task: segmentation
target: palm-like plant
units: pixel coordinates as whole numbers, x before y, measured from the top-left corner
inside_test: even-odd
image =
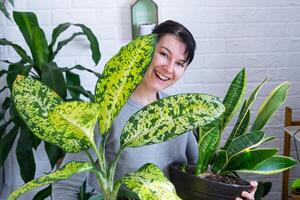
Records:
[[[259,109],[256,117],[250,129],[250,109],[259,91],[265,83],[267,79],[257,86],[246,101],[245,99],[246,83],[246,72],[244,68],[242,71],[238,73],[232,82],[224,99],[223,103],[226,109],[224,113],[220,119],[207,126],[200,128],[198,132],[199,158],[196,167],[195,174],[198,175],[205,172],[210,168],[213,173],[222,174],[236,172],[241,172],[261,174],[269,174],[278,173],[291,167],[297,163],[291,158],[277,155],[278,149],[274,148],[257,148],[258,146],[276,138],[265,136],[264,127],[272,115],[283,103],[287,95],[289,84],[285,82],[279,85],[268,95]],[[221,134],[227,125],[236,114],[239,108],[240,110],[236,123],[224,146],[218,150],[220,142]]]
[[[43,140],[56,144],[67,152],[74,152],[85,151],[91,162],[80,162],[74,161],[70,162],[55,172],[27,183],[11,194],[9,200],[15,199],[25,192],[32,189],[58,181],[66,179],[76,173],[87,172],[95,173],[102,192],[100,199],[111,200],[116,199],[120,185],[124,184],[131,190],[135,192],[140,199],[178,199],[174,187],[156,166],[148,163],[135,172],[128,174],[119,180],[113,180],[117,163],[121,154],[126,147],[136,147],[163,142],[179,135],[198,126],[202,126],[214,120],[222,114],[224,107],[215,97],[204,94],[182,94],[168,97],[155,102],[145,107],[133,115],[126,124],[121,134],[120,149],[111,163],[106,163],[105,150],[111,124],[135,88],[142,79],[144,73],[151,61],[156,41],[156,35],[150,35],[136,39],[123,48],[105,65],[103,73],[97,82],[95,91],[96,103],[91,103],[79,101],[64,102],[59,96],[39,81],[19,76],[13,85],[13,97],[17,110],[33,133]],[[102,140],[98,147],[94,140],[94,127],[98,120]],[[86,149],[93,149],[97,157],[98,165],[95,161]]]
[[[12,93],[12,84],[18,74],[33,78],[43,82],[52,89],[64,100],[80,100],[80,94],[86,95],[93,102],[93,95],[82,87],[80,81],[80,76],[72,71],[73,69],[86,70],[93,73],[97,76],[101,75],[91,70],[79,65],[70,68],[66,67],[62,68],[57,66],[54,60],[56,56],[63,47],[75,38],[79,36],[86,36],[89,42],[92,53],[92,57],[95,64],[98,64],[100,57],[99,45],[95,36],[89,28],[82,24],[78,24],[64,23],[59,25],[53,30],[50,45],[46,39],[44,31],[40,27],[36,15],[31,12],[13,12],[13,17],[26,42],[30,50],[31,56],[20,46],[4,38],[0,38],[0,45],[12,47],[20,57],[19,62],[13,62],[6,60],[2,61],[9,65],[7,70],[0,70],[0,77],[7,74],[6,79],[7,84],[0,89],[0,94],[6,90]],[[0,119],[1,123],[0,128],[0,167],[2,166],[18,134],[20,134],[17,145],[16,150],[17,159],[20,167],[20,173],[23,180],[27,182],[33,179],[35,174],[35,163],[33,153],[33,149],[37,148],[41,141],[38,137],[34,136],[16,111],[14,102],[10,96],[7,96],[2,105],[2,109],[0,113]],[[58,158],[61,156],[62,152],[57,146],[46,143],[45,148],[52,167],[53,168]],[[75,33],[68,38],[57,42],[59,35],[71,26],[76,26],[82,30]],[[68,91],[71,96],[66,96]],[[25,105],[29,104],[25,101]]]

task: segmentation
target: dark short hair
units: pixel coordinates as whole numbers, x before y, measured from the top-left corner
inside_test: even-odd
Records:
[[[167,34],[171,34],[176,36],[186,45],[186,49],[185,53],[187,54],[187,58],[186,60],[187,64],[190,64],[192,61],[193,60],[196,47],[196,43],[191,33],[186,27],[179,23],[171,20],[168,20],[156,26],[152,32],[153,33],[158,35],[157,37],[157,41],[159,41],[163,36]]]

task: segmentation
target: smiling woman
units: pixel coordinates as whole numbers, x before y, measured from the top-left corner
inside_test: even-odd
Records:
[[[169,87],[179,80],[185,71],[188,65],[193,59],[196,46],[195,41],[191,33],[182,25],[176,22],[169,20],[157,26],[152,33],[158,34],[158,39],[153,57],[148,69],[143,79],[121,110],[119,114],[115,119],[111,127],[106,152],[108,164],[114,159],[120,146],[120,135],[124,126],[127,121],[136,111],[153,102],[168,95],[161,91]],[[195,164],[198,150],[196,140],[192,132],[188,132],[174,139],[161,143],[134,148],[128,148],[123,151],[116,169],[115,177],[116,181],[126,174],[136,170],[146,163],[154,163],[168,175],[168,167],[171,163],[176,162]],[[67,180],[59,182],[53,185],[53,197],[55,200],[76,199],[76,193],[79,187],[88,176],[84,174],[78,174]],[[83,152],[75,154],[67,154],[64,163],[74,160],[86,160],[85,154]],[[89,174],[88,177],[88,184],[92,187],[99,191],[95,175]],[[250,194],[245,191],[245,196],[249,199],[253,199],[253,193]],[[100,138],[96,138],[96,141],[100,141]],[[99,137],[97,133],[94,137]],[[256,187],[252,190],[255,191]]]

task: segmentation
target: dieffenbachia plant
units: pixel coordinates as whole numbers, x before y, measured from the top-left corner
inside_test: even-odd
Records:
[[[64,100],[80,100],[80,94],[84,95],[93,101],[94,95],[82,87],[80,77],[74,70],[85,70],[90,72],[99,77],[101,75],[93,71],[80,65],[76,65],[72,67],[59,67],[55,61],[56,56],[64,46],[68,44],[74,39],[80,37],[86,37],[90,48],[93,61],[97,65],[100,59],[100,54],[99,45],[97,39],[90,29],[82,24],[63,23],[54,28],[52,32],[51,41],[47,41],[45,34],[38,22],[37,16],[31,12],[14,12],[13,13],[13,18],[23,37],[26,45],[21,46],[4,38],[0,38],[0,46],[11,47],[20,58],[18,61],[0,60],[9,66],[7,70],[4,69],[0,70],[0,78],[4,78],[6,74],[6,84],[0,87],[1,96],[5,92],[12,94],[12,85],[18,74],[38,80],[42,82],[53,90],[59,95],[48,95],[47,89],[44,92],[50,103],[45,105],[46,107],[39,110],[31,110],[34,112],[45,112],[59,104]],[[37,148],[41,142],[39,138],[35,136],[22,119],[15,108],[15,104],[11,96],[7,96],[2,103],[2,108],[0,112],[0,167],[3,165],[17,137],[16,148],[16,155],[20,170],[20,174],[25,183],[34,178],[36,169],[35,160],[33,150]],[[54,167],[58,159],[63,156],[63,151],[56,146],[51,144],[54,138],[47,138],[45,145],[45,150],[47,154],[52,168]],[[37,116],[36,117],[37,121],[32,120],[30,123],[36,124],[35,130],[39,130],[38,137],[48,133],[41,130],[49,128],[48,132],[54,130],[46,126],[50,123]],[[78,28],[79,31],[62,40],[60,38],[61,34],[66,32],[72,26]],[[78,147],[73,149],[73,145],[62,145],[63,150],[72,149],[75,151]],[[24,104],[30,107],[35,106],[30,104],[33,100],[27,96],[29,101]],[[62,143],[66,141],[62,137],[61,141],[54,142]],[[29,93],[34,91],[29,89]]]
[[[156,35],[150,35],[137,38],[124,47],[105,65],[103,74],[96,83],[96,103],[89,102],[75,101],[64,102],[55,92],[39,81],[21,76],[18,76],[13,85],[13,100],[20,115],[32,132],[43,140],[56,144],[67,152],[74,152],[85,151],[91,162],[70,162],[57,171],[27,183],[11,194],[9,200],[15,199],[24,193],[35,188],[65,179],[76,173],[87,172],[95,173],[102,192],[101,198],[108,200],[116,199],[120,187],[123,183],[141,199],[155,198],[160,199],[178,199],[174,187],[163,174],[158,167],[150,163],[143,166],[137,171],[128,174],[119,180],[114,181],[114,175],[119,158],[125,148],[130,147],[136,147],[164,142],[199,126],[203,126],[217,119],[225,109],[216,97],[205,94],[181,94],[165,98],[152,103],[134,114],[125,125],[120,137],[120,149],[112,163],[106,163],[105,154],[105,149],[110,127],[114,119],[141,80],[152,59],[156,42]],[[94,142],[94,128],[97,121],[100,128],[99,133],[102,138],[99,148]],[[98,163],[94,160],[87,149],[94,150]]]
[[[253,90],[248,99],[245,100],[246,84],[247,82],[245,69],[242,69],[236,76],[232,82],[223,101],[225,108],[225,112],[219,119],[208,125],[198,129],[199,157],[195,171],[196,175],[203,173],[211,167],[212,172],[221,174],[235,172],[241,172],[261,174],[272,174],[281,172],[294,166],[297,162],[291,158],[277,155],[278,149],[274,148],[257,148],[258,146],[276,138],[271,136],[265,136],[264,127],[274,112],[276,112],[286,99],[287,93],[289,86],[287,82],[282,83],[272,90],[270,94],[266,97],[259,109],[256,117],[250,129],[250,109],[255,100],[258,93],[267,80],[267,78]],[[221,134],[226,126],[236,114],[239,108],[240,110],[236,123],[224,146],[219,149],[220,140]]]

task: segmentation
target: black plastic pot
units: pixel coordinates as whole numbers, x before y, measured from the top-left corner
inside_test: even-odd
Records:
[[[242,191],[251,191],[251,185],[245,181],[249,185],[233,185],[206,180],[196,176],[180,171],[178,165],[169,165],[170,178],[176,189],[177,195],[184,200],[223,200],[221,199],[228,200],[233,200],[237,197],[239,197]]]

